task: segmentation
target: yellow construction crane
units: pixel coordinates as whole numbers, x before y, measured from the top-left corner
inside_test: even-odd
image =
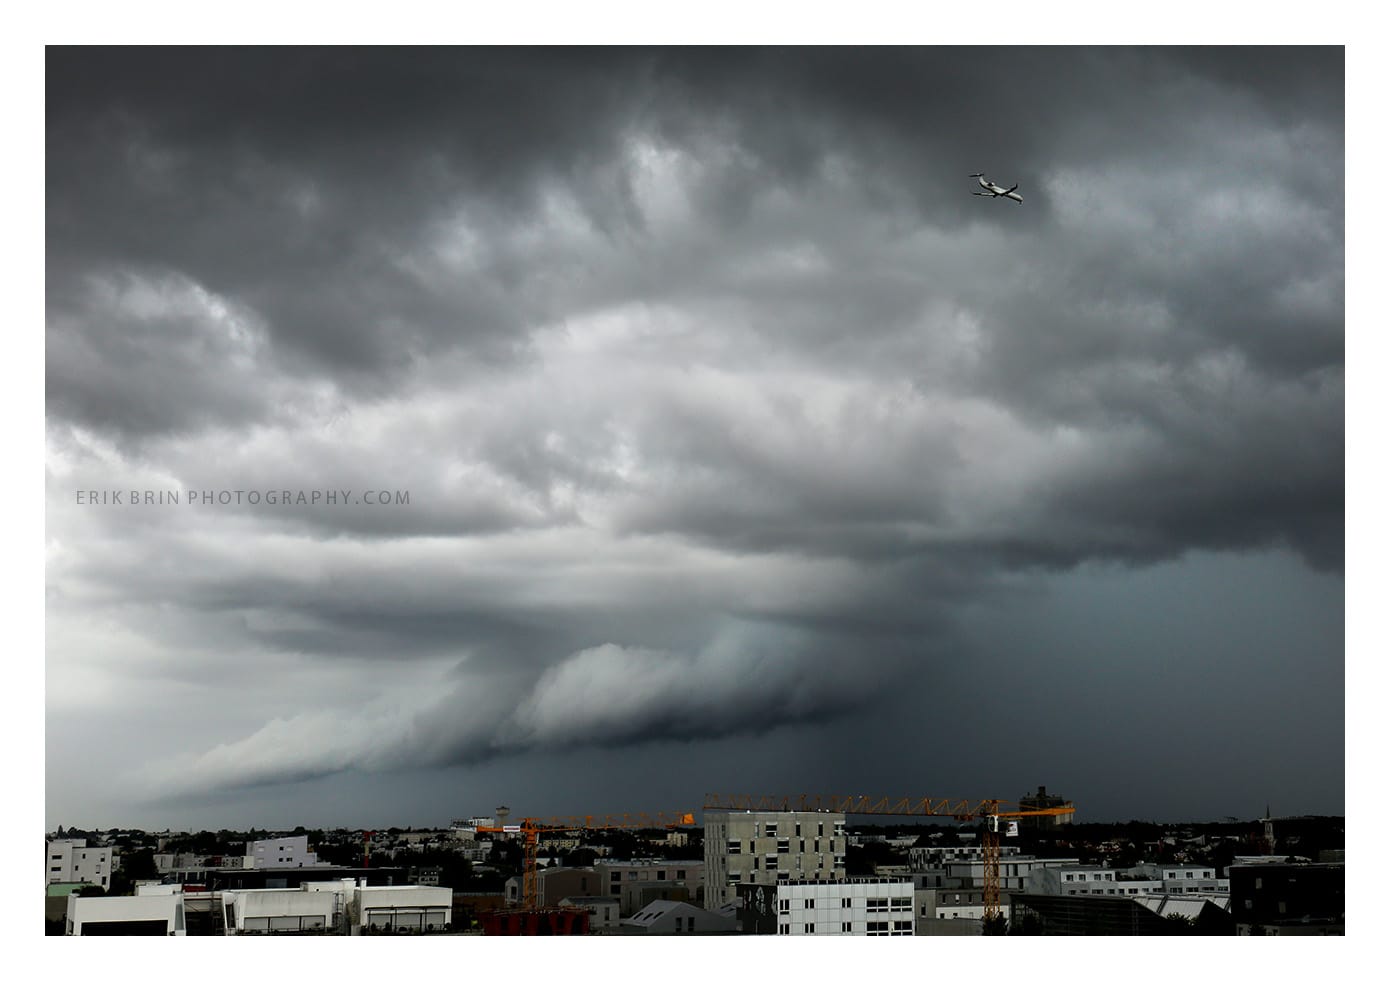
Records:
[[[982,854],[984,867],[984,902],[986,919],[1000,916],[1000,820],[1073,814],[1076,809],[1070,804],[1059,807],[1006,809],[1000,806],[1013,802],[997,799],[898,798],[859,796],[763,796],[706,794],[704,810],[778,811],[815,811],[861,814],[950,817],[958,821],[985,820]]]
[[[500,834],[518,834],[522,836],[524,852],[523,871],[523,907],[532,911],[540,908],[537,857],[539,838],[542,833],[587,830],[595,831],[690,827],[696,825],[694,814],[687,812],[673,813],[657,812],[653,814],[645,813],[536,818],[530,817],[521,819],[520,823],[475,827],[476,832]],[[499,820],[504,821],[509,813],[507,808],[498,808]]]

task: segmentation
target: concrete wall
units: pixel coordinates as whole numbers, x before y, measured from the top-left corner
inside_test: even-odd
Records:
[[[339,898],[333,891],[313,891],[297,889],[228,890],[221,894],[228,933],[293,933],[326,931],[339,926],[336,916]]]
[[[175,936],[186,935],[182,895],[165,895],[118,897],[79,897],[71,894],[68,898],[67,913],[67,935],[82,935],[95,932],[123,933],[127,931]],[[162,920],[162,927],[150,929],[149,925]]]

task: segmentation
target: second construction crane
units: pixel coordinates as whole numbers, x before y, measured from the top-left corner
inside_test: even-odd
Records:
[[[508,808],[498,808],[499,825],[493,826],[478,826],[474,830],[484,833],[520,835],[524,844],[522,906],[530,911],[540,909],[539,882],[537,858],[540,834],[550,832],[629,830],[689,827],[696,824],[694,814],[689,812],[665,813],[631,813],[540,818],[528,817],[515,824],[503,824],[510,812]]]

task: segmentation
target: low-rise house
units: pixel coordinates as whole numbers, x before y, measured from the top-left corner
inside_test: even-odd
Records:
[[[620,927],[619,902],[618,897],[604,896],[577,896],[563,899],[558,904],[563,907],[579,907],[589,910],[589,933],[594,934],[610,934],[618,931]]]
[[[703,894],[705,862],[698,860],[637,859],[625,861],[596,861],[593,869],[598,873],[602,887],[597,893],[619,897],[621,916],[629,917],[656,899],[688,899],[699,901]]]
[[[557,866],[537,869],[538,900],[541,906],[555,906],[564,898],[603,895],[602,878],[593,867],[569,868]],[[515,876],[505,881],[504,894],[509,902],[515,905],[523,904],[524,879],[520,876]]]
[[[622,933],[649,935],[701,935],[737,933],[739,928],[736,919],[684,902],[669,900],[656,900],[641,909],[632,917],[621,921]]]

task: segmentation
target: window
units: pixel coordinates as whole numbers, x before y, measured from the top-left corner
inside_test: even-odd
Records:
[[[727,853],[732,855],[735,854],[741,854],[741,841],[732,838],[728,843]]]
[[[657,881],[664,881],[666,878],[666,874],[667,874],[665,870],[657,870]]]
[[[765,869],[768,871],[774,871],[778,869],[778,858],[775,856],[768,856],[765,861]]]
[[[1074,880],[1073,879],[1073,875],[1072,874],[1068,874],[1065,876],[1065,880],[1069,882]]]
[[[808,898],[805,900],[804,907],[806,909],[815,909],[815,902],[814,898]]]
[[[842,925],[842,933],[848,933],[852,932],[852,924],[848,922],[844,922]]]
[[[790,934],[790,924],[779,924],[778,930],[779,934],[786,935]]]
[[[676,871],[676,878],[679,880],[684,880],[686,877],[686,870],[680,869]]]
[[[1189,871],[1187,872],[1186,873],[1186,878],[1190,879],[1194,877],[1194,873],[1190,871]]]
[[[844,897],[842,900],[842,908],[851,908],[852,904],[852,900],[848,897]]]
[[[779,839],[777,842],[777,846],[776,850],[778,854],[787,854],[790,852],[790,848],[788,839]]]
[[[800,837],[802,834],[802,826],[800,822],[796,822],[795,827],[795,836]]]
[[[895,932],[911,932],[912,928],[912,923],[909,919],[905,921],[894,921],[893,926]]]
[[[618,882],[620,879],[620,873],[615,871],[610,873],[610,882]]]
[[[815,923],[805,923],[803,929],[804,933],[809,934],[815,932]]]
[[[777,827],[775,823],[766,823],[764,837],[775,838],[777,834]]]
[[[887,898],[868,898],[866,902],[867,911],[878,911],[887,910],[888,906],[888,902]]]
[[[895,910],[911,910],[911,899],[908,897],[893,897],[891,900],[891,908]]]
[[[61,872],[61,865],[57,866],[50,866],[50,872]]]
[[[870,936],[879,935],[888,935],[889,928],[887,921],[869,921],[867,924],[867,931]]]

